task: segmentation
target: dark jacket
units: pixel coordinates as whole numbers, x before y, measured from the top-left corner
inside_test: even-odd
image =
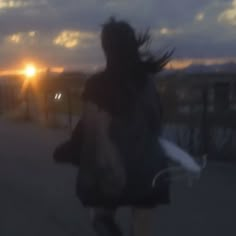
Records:
[[[82,97],[84,101],[88,101],[97,104],[101,109],[110,113],[112,117],[110,132],[110,137],[119,150],[125,166],[127,177],[127,184],[122,196],[117,199],[106,199],[96,190],[91,188],[87,188],[83,177],[85,173],[78,172],[76,191],[78,196],[86,206],[107,206],[109,207],[131,205],[147,207],[152,207],[158,204],[165,204],[169,203],[169,182],[159,181],[157,188],[152,188],[152,181],[156,173],[161,170],[167,168],[167,160],[162,149],[158,144],[157,139],[161,132],[160,103],[158,95],[152,79],[148,79],[144,86],[138,87],[133,87],[125,82],[122,84],[117,80],[113,80],[103,72],[97,74],[87,81],[84,92]],[[58,153],[67,152],[71,154],[71,162],[76,165],[79,165],[79,152],[83,131],[82,120],[73,132],[71,140],[64,145],[64,150],[62,145]]]

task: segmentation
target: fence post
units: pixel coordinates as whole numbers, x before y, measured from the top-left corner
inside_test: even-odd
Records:
[[[188,126],[189,130],[189,140],[188,145],[189,151],[192,155],[193,154],[195,150],[194,141],[195,128],[194,127],[194,113],[193,109],[194,105],[193,103],[194,102],[190,103],[190,107],[189,120],[189,128]]]
[[[26,95],[25,99],[26,103],[26,108],[25,119],[27,122],[30,118],[30,92],[29,85],[26,89],[26,93],[25,97]]]
[[[68,89],[67,92],[67,102],[68,112],[68,116],[69,128],[71,132],[72,130],[72,111],[71,96],[70,89]]]
[[[0,113],[4,112],[3,111],[3,96],[2,91],[3,93],[2,85],[0,85]]]
[[[47,123],[49,120],[49,115],[48,100],[48,91],[47,89],[44,93],[44,105],[45,117]]]
[[[10,109],[12,109],[13,111],[14,107],[15,103],[14,104],[15,96],[14,90],[15,91],[13,86],[12,85],[10,92]]]
[[[203,110],[202,115],[202,149],[204,150],[202,150],[204,154],[208,154],[209,142],[208,137],[209,139],[208,128],[208,89],[209,88],[205,87],[204,88],[202,91]]]

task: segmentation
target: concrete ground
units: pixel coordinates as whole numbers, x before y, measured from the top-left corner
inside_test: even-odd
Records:
[[[69,166],[58,166],[53,163],[51,155],[54,147],[61,141],[68,137],[68,131],[50,130],[31,124],[19,124],[0,119],[0,187],[0,236],[14,236],[18,235],[29,236],[50,236],[54,235],[61,236],[77,235],[90,236],[94,235],[90,226],[88,212],[82,206],[75,196],[75,183],[76,169]],[[167,207],[161,207],[156,209],[153,235],[171,236],[175,235],[188,236],[211,236],[209,235],[219,236],[224,235],[231,236],[236,236],[236,164],[231,164],[209,163],[209,164],[202,177],[192,188],[188,188],[184,183],[185,182],[173,184],[172,193],[172,205]],[[118,215],[121,225],[127,233],[130,220],[130,213],[129,209],[122,209]]]

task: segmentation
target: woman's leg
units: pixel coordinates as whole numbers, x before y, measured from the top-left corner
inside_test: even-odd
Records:
[[[153,224],[154,210],[156,208],[133,208],[132,211],[131,230],[131,236],[150,236],[152,231]]]
[[[93,225],[95,231],[98,236],[121,236],[122,234],[122,233],[118,225],[115,221],[115,219],[116,209],[110,208],[94,208],[91,213],[92,217],[92,221]]]

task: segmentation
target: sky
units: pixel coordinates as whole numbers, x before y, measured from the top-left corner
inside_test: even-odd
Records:
[[[176,49],[171,66],[175,68],[181,68],[193,63],[220,63],[235,60],[236,56],[235,46],[236,42],[236,0],[117,0],[0,0],[0,71],[6,71],[20,67],[23,63],[32,62],[44,67],[72,69],[95,70],[105,64],[103,53],[100,44],[100,32],[102,24],[111,16],[115,16],[118,20],[127,20],[139,32],[145,31],[149,27],[152,38],[151,48],[155,53],[171,48]]]

